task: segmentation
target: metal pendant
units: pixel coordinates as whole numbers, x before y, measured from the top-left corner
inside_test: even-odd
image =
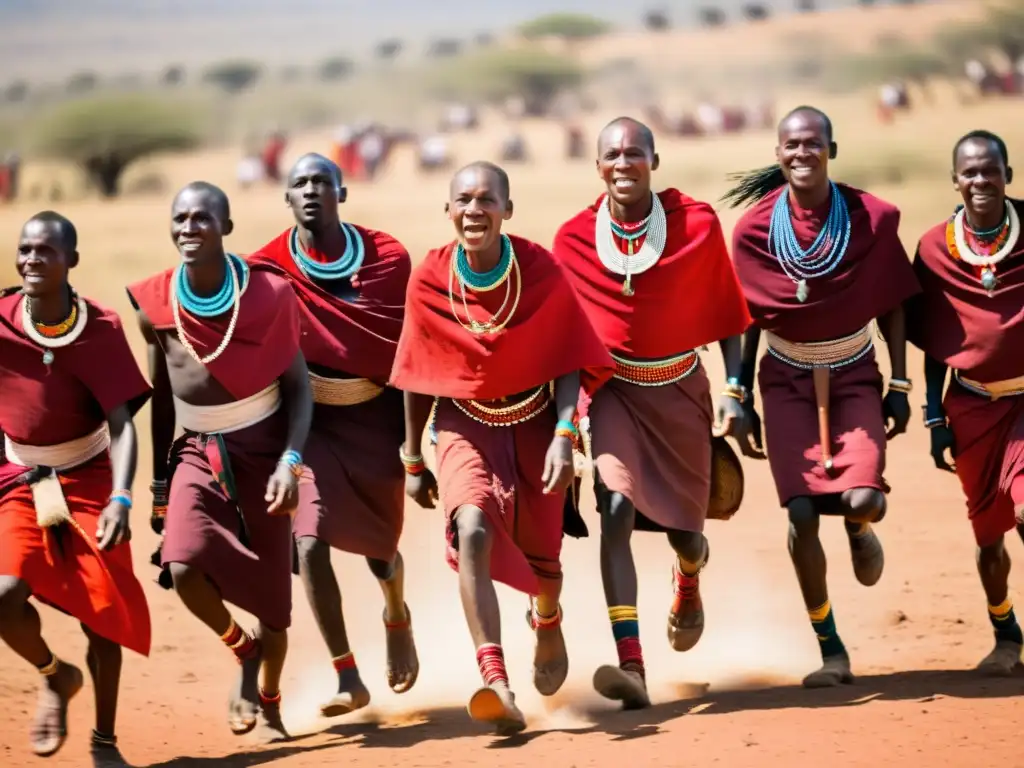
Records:
[[[990,298],[998,285],[998,281],[994,272],[990,268],[986,267],[981,271],[981,281],[983,288],[987,291]]]
[[[623,295],[629,297],[633,296],[635,292],[631,284],[631,278],[628,274],[622,287],[621,291]]]
[[[42,359],[43,363],[47,366],[49,366],[53,363],[55,358],[54,354],[51,349],[47,349],[43,352]]]
[[[807,301],[809,294],[809,288],[806,280],[801,279],[797,284],[796,297],[800,303],[804,303]]]

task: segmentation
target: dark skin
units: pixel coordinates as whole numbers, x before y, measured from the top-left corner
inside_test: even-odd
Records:
[[[235,399],[182,346],[175,331],[156,331],[142,311],[138,312],[140,328],[149,346],[150,377],[153,384],[152,432],[154,439],[154,479],[166,480],[168,473],[166,462],[175,430],[173,396],[198,407],[231,404]],[[171,236],[181,255],[190,285],[198,295],[211,295],[222,286],[227,266],[223,240],[233,229],[223,193],[189,185],[175,198],[171,214]],[[235,733],[245,733],[255,727],[258,711],[263,715],[262,736],[270,741],[286,736],[277,708],[259,708],[259,685],[267,692],[278,691],[287,649],[287,632],[260,623],[258,631],[260,654],[242,664],[240,678],[230,703],[229,723]],[[232,618],[213,582],[191,565],[172,562],[170,569],[176,591],[189,610],[220,637],[230,628]],[[282,453],[291,449],[300,453],[305,444],[312,417],[312,404],[305,361],[300,351],[279,381],[283,404],[289,416],[288,436]],[[293,513],[298,501],[298,480],[287,466],[278,465],[267,484],[267,514],[280,515]]]
[[[650,175],[661,165],[650,131],[638,121],[621,119],[610,123],[599,136],[596,169],[607,190],[611,215],[616,220],[629,223],[641,221],[650,214],[653,203]],[[631,546],[636,514],[632,502],[618,492],[599,496],[602,520],[601,563],[605,595],[608,606],[637,605],[637,577]],[[733,437],[744,455],[753,458],[764,458],[751,439],[750,420],[737,398],[722,394],[717,407],[716,435]],[[701,532],[670,531],[667,539],[678,557],[695,572],[707,557],[708,541]],[[742,338],[735,335],[720,342],[727,378],[740,378]]]
[[[473,269],[480,272],[492,269],[500,258],[502,224],[512,217],[513,205],[504,182],[494,170],[478,163],[457,172],[450,185],[450,197],[445,209]],[[478,647],[486,643],[501,643],[501,626],[498,599],[490,573],[490,558],[494,532],[482,509],[466,505],[455,511],[460,558],[459,575],[461,599],[473,642]],[[546,453],[541,480],[545,493],[564,494],[575,477],[571,442],[567,437],[554,436]],[[538,631],[535,658],[535,683],[540,687],[547,685],[547,677],[558,678],[557,669],[564,663],[565,647],[560,632]],[[423,433],[428,421],[433,401],[432,396],[406,392],[405,396],[406,414],[406,440],[403,450],[408,455],[420,455]],[[579,372],[557,378],[554,384],[555,406],[559,419],[571,420],[575,414],[580,383]],[[424,508],[433,509],[438,497],[436,480],[430,470],[418,475],[407,475],[406,494]],[[542,579],[536,609],[543,615],[553,615],[558,608],[562,580]],[[499,686],[496,690],[510,722],[516,730],[523,721],[507,689]]]
[[[1006,164],[998,146],[988,138],[972,138],[961,143],[957,150],[951,176],[955,188],[962,198],[968,225],[975,230],[990,230],[1000,226],[1005,215],[1006,186],[1012,182],[1013,169]],[[976,565],[989,605],[1000,605],[1008,597],[1008,580],[1011,562],[1002,536],[996,542],[976,549]],[[944,363],[926,355],[925,360],[926,396],[925,419],[946,419],[942,402],[949,368]],[[947,423],[930,429],[930,452],[936,467],[949,472],[955,471],[956,444],[953,433]],[[1024,506],[1016,506],[1017,534],[1024,540]]]
[[[71,309],[68,272],[78,265],[79,257],[58,222],[33,219],[25,224],[19,241],[16,268],[23,281],[22,289],[34,320],[51,324],[60,323],[69,316]],[[31,591],[27,582],[11,576],[0,576],[0,635],[13,651],[38,668],[50,660],[50,651],[42,637],[40,615],[29,602]],[[33,750],[40,755],[54,754],[62,746],[66,729],[66,705],[82,686],[82,673],[77,667],[60,661],[57,673],[41,679],[39,703],[31,738]],[[94,686],[97,731],[107,735],[115,734],[122,652],[120,646],[96,634],[83,624],[82,629],[88,640],[87,663]],[[137,437],[128,407],[123,405],[107,413],[114,489],[131,489],[134,480],[137,458]],[[109,502],[101,514],[95,534],[100,551],[110,551],[131,539],[129,509],[120,502]],[[106,756],[115,764],[121,764],[116,749],[111,748]]]
[[[335,163],[318,154],[307,154],[299,159],[289,173],[285,200],[292,212],[303,248],[319,251],[330,258],[341,258],[348,246],[340,225],[339,207],[347,198],[340,171]],[[329,544],[314,537],[302,537],[297,541],[300,573],[310,605],[333,659],[350,652],[342,607],[342,597],[330,560]],[[398,694],[412,688],[418,673],[418,663],[411,628],[387,630],[388,666],[388,685]],[[385,600],[384,620],[389,623],[407,622],[409,618],[404,597],[404,564],[400,552],[390,561],[367,558],[368,566],[378,581]],[[345,714],[370,703],[370,693],[361,679],[358,668],[340,671],[337,695],[320,709],[327,715]]]
[[[822,605],[828,598],[825,554],[818,534],[821,514],[837,514],[844,517],[855,565],[870,554],[865,539],[859,535],[865,531],[864,524],[876,521],[884,514],[886,506],[884,493],[872,488],[852,488],[835,497],[797,497],[787,504],[789,515],[789,549],[806,607],[810,610]],[[786,117],[779,125],[776,157],[788,182],[791,201],[804,210],[826,205],[831,194],[827,163],[837,155],[837,147],[823,118],[811,110],[798,110]],[[887,342],[893,379],[906,379],[906,339],[904,310],[899,307],[877,319],[879,328]],[[886,435],[889,440],[906,431],[911,414],[907,394],[889,389],[882,402],[886,423]],[[752,388],[755,376],[760,330],[753,326],[744,336],[742,379],[744,386]],[[752,396],[745,405],[754,426],[756,445],[762,446],[760,421]],[[837,683],[840,676],[833,671],[825,677],[835,676]]]

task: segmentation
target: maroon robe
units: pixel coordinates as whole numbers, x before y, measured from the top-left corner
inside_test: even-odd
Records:
[[[389,387],[366,403],[344,406],[316,404],[311,433],[305,449],[305,460],[316,478],[316,494],[298,509],[292,523],[295,538],[315,537],[343,551],[390,562],[396,554],[404,520],[404,470],[398,454],[405,437],[403,396],[398,390]],[[289,279],[298,297],[301,315],[301,347],[312,372],[330,378],[365,378],[380,384],[386,383],[393,363],[404,314],[405,293],[411,270],[410,255],[398,241],[383,232],[354,227],[363,240],[365,253],[363,264],[351,280],[336,286],[319,283],[302,273],[291,254],[289,243],[293,229],[289,229],[248,258],[251,265]],[[315,251],[308,256],[324,263],[328,259]]]
[[[837,268],[829,275],[808,280],[809,296],[803,304],[796,297],[796,287],[769,250],[768,229],[775,201],[788,190],[787,185],[765,197],[741,217],[733,233],[733,260],[756,326],[792,342],[811,342],[837,339],[857,332],[873,320],[892,311],[921,289],[898,235],[900,210],[865,192],[840,184],[850,214],[851,232],[848,248]],[[888,490],[882,476],[885,465],[885,427],[882,409],[882,380],[873,351],[854,362],[831,370],[829,418],[834,467],[831,476],[822,469],[816,402],[811,371],[794,367],[766,353],[761,361],[758,382],[763,404],[766,447],[781,506],[796,497],[834,494],[858,487]],[[801,247],[809,248],[828,216],[830,201],[817,210],[801,210],[792,203],[792,221]]]
[[[195,567],[213,581],[225,600],[252,614],[272,630],[285,630],[291,621],[291,528],[289,516],[268,515],[265,488],[286,445],[288,417],[284,406],[273,415],[252,426],[222,435],[224,455],[217,437],[186,432],[172,446],[170,460],[171,483],[162,550],[162,564],[181,563]],[[299,305],[287,280],[264,272],[252,271],[241,301],[239,316],[232,340],[221,356],[206,366],[210,375],[236,400],[248,398],[267,388],[285,372],[299,352]],[[172,269],[129,287],[129,297],[161,337],[176,335],[169,292]],[[220,345],[230,319],[230,312],[214,319],[194,319],[182,310],[183,327],[198,356],[205,357]],[[217,478],[221,464],[233,475],[233,492]],[[308,480],[300,484],[300,503],[306,502],[315,489]]]
[[[95,537],[99,519],[113,490],[112,466],[108,450],[82,465],[60,473],[60,482],[78,531],[66,526],[59,539],[53,529],[39,529],[30,487],[20,480],[26,469],[6,461],[0,442],[0,575],[24,579],[36,598],[76,618],[100,636],[148,657],[151,641],[150,613],[145,595],[133,571],[131,545],[127,541],[104,553],[98,549]],[[23,294],[11,289],[0,294],[0,431],[14,442],[34,446],[51,446],[85,437],[103,425],[109,413],[124,405],[133,416],[150,397],[150,389],[129,347],[120,319],[114,312],[87,300],[87,324],[81,336],[67,347],[55,349],[51,366],[43,364],[43,349],[23,332],[21,312]]]
[[[946,243],[946,220],[928,231],[919,243],[914,264],[923,292],[908,304],[908,339],[928,356],[947,365],[972,381],[992,383],[1024,376],[1024,240],[1021,236],[1010,255],[996,266],[999,284],[991,297],[982,286],[976,269],[952,257]],[[943,403],[956,443],[955,469],[966,496],[967,510],[979,546],[992,545],[1015,526],[1015,507],[1024,507],[1024,396],[993,399],[967,391],[952,378]],[[1024,216],[1024,203],[1013,201],[1019,216]]]

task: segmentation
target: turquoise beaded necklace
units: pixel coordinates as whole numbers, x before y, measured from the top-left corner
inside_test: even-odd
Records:
[[[181,306],[192,316],[206,318],[218,317],[232,309],[235,300],[232,276],[226,269],[223,284],[213,296],[201,297],[194,292],[189,284],[184,265],[179,265],[173,277],[175,282],[177,298]],[[226,257],[230,269],[234,269],[238,279],[239,289],[243,294],[248,281],[249,271],[248,264],[237,255],[228,253]]]
[[[303,249],[298,234],[298,228],[293,228],[289,240],[289,247],[291,255],[298,267],[306,276],[314,280],[326,282],[350,279],[362,266],[365,256],[365,245],[362,237],[354,227],[346,223],[341,223],[340,227],[345,236],[346,246],[343,255],[338,259],[326,263],[313,260]]]
[[[506,235],[502,234],[500,256],[496,266],[485,272],[475,272],[469,263],[468,257],[462,244],[457,245],[454,263],[455,272],[461,284],[470,288],[476,292],[486,292],[494,289],[506,280],[511,271],[513,256],[513,252],[510,240]]]

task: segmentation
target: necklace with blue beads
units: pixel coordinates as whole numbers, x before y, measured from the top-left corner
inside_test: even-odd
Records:
[[[210,297],[198,297],[189,285],[184,266],[179,264],[171,278],[171,303],[178,339],[189,355],[200,364],[205,366],[219,357],[227,347],[233,335],[239,315],[241,297],[248,286],[249,278],[249,266],[243,259],[233,254],[225,254],[227,265],[224,282],[216,294]],[[187,337],[181,318],[181,307],[195,317],[208,318],[217,317],[231,310],[232,314],[224,337],[219,346],[209,355],[201,357]]]
[[[507,236],[502,233],[499,259],[495,267],[485,272],[476,272],[471,268],[466,251],[461,243],[457,245],[454,263],[456,274],[463,287],[467,286],[476,292],[487,292],[495,289],[508,278],[512,268],[513,254],[511,242]]]
[[[788,186],[777,199],[772,212],[768,238],[769,250],[777,259],[784,272],[797,286],[796,297],[799,302],[805,303],[809,295],[808,280],[828,275],[838,267],[846,252],[851,237],[851,222],[845,198],[835,183],[830,181],[831,203],[828,217],[811,246],[805,250],[800,245],[792,222]]]
[[[452,257],[448,289],[449,303],[453,315],[462,327],[474,335],[496,334],[510,322],[516,311],[521,297],[522,281],[517,260],[511,241],[506,235],[501,235],[501,253],[498,263],[494,268],[483,273],[475,272],[470,266],[466,252],[461,244],[457,245]],[[477,321],[471,315],[466,297],[467,287],[475,292],[485,292],[493,290],[503,282],[506,286],[505,296],[499,308],[485,321]],[[455,305],[455,293],[454,282],[458,280],[462,304],[468,323],[460,318]],[[511,297],[512,282],[516,282],[516,294],[508,314],[502,317]],[[516,273],[514,281],[512,277],[513,269]]]
[[[289,247],[292,258],[303,273],[311,279],[324,282],[348,280],[361,268],[365,257],[365,246],[362,236],[354,227],[346,223],[341,223],[340,227],[345,236],[346,242],[345,250],[340,258],[330,262],[321,262],[311,258],[304,250],[300,241],[297,228],[293,228],[289,240]]]

